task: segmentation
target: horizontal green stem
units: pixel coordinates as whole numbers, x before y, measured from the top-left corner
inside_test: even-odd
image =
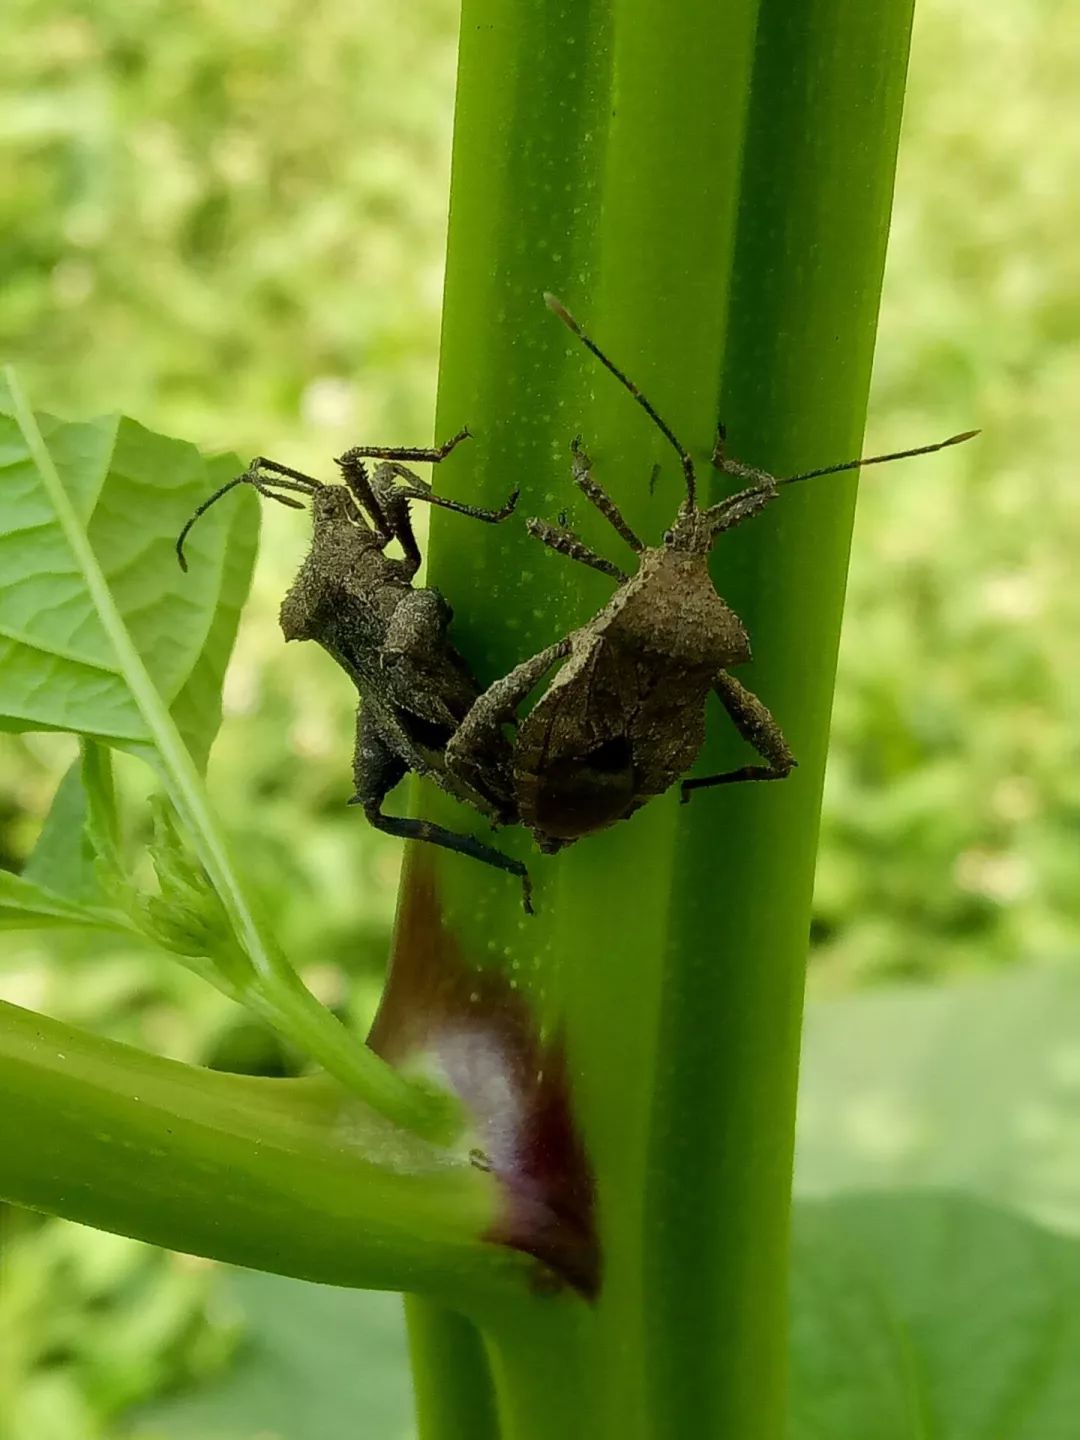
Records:
[[[0,1199],[174,1249],[329,1284],[423,1291],[460,1304],[498,1299],[520,1286],[523,1258],[483,1242],[498,1199],[492,1178],[419,1140],[409,1141],[327,1077],[295,1081],[223,1075],[155,1057],[0,1002]]]

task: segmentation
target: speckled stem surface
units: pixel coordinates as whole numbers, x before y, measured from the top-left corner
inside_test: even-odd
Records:
[[[904,0],[464,0],[437,435],[470,425],[474,446],[456,457],[453,494],[496,505],[512,484],[523,488],[519,514],[554,519],[565,506],[586,542],[623,564],[629,557],[570,483],[569,442],[580,431],[601,479],[640,535],[659,538],[681,495],[678,468],[661,435],[541,303],[543,290],[559,295],[706,465],[718,415],[727,420],[730,454],[781,473],[855,454],[865,413],[912,12]],[[468,966],[497,973],[525,999],[538,1028],[564,1045],[570,1107],[595,1187],[599,1288],[596,1301],[532,1294],[485,1336],[502,1440],[588,1437],[777,1440],[784,1431],[788,1217],[799,1025],[819,805],[855,483],[844,476],[788,494],[765,516],[721,539],[714,558],[717,586],[749,624],[756,660],[739,675],[773,709],[800,763],[786,782],[701,793],[685,808],[672,793],[615,829],[546,860],[505,831],[498,842],[531,865],[539,915],[523,918],[514,886],[452,855],[432,857],[438,919]],[[519,524],[469,536],[434,516],[430,575],[454,603],[456,641],[488,682],[583,621],[610,595],[611,580],[540,547]],[[699,774],[748,758],[716,709]],[[468,1434],[469,1402],[457,1386],[424,1437]],[[424,789],[424,812],[460,822],[463,814]],[[437,1355],[438,1316],[424,1314],[426,1350]]]

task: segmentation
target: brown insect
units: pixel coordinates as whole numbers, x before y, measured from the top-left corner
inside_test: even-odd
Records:
[[[545,302],[631,394],[679,455],[687,493],[660,546],[646,546],[635,534],[606,490],[593,477],[591,462],[578,439],[571,446],[573,481],[638,558],[632,575],[596,553],[570,529],[537,518],[527,521],[529,532],[553,550],[610,576],[619,586],[609,603],[584,625],[516,667],[479,696],[446,747],[446,766],[483,793],[511,798],[520,819],[547,853],[630,816],[685,774],[701,751],[705,732],[705,701],[713,692],[762,762],[681,783],[684,802],[697,789],[754,780],[780,780],[797,765],[781,729],[767,707],[728,671],[751,660],[750,640],[740,619],[715,590],[708,559],[718,536],[760,513],[788,485],[842,471],[936,451],[971,438],[974,431],[910,450],[850,461],[780,478],[725,457],[721,426],[711,462],[718,470],[751,482],[747,488],[711,506],[699,508],[693,458],[640,390],[597,346],[558,300],[547,294]],[[503,728],[550,669],[563,664],[509,740]]]
[[[491,511],[440,497],[401,461],[439,462],[468,434],[465,430],[437,449],[353,448],[337,461],[345,483],[333,485],[259,456],[245,472],[209,497],[186,524],[175,546],[182,568],[188,568],[182,547],[192,525],[205,510],[238,484],[249,484],[265,497],[298,509],[309,503],[313,521],[312,546],[282,604],[279,619],[285,639],[315,640],[343,668],[355,684],[360,699],[353,766],[356,803],[376,829],[401,838],[422,840],[468,856],[520,878],[525,909],[531,912],[529,878],[525,866],[475,837],[424,820],[383,814],[385,797],[409,771],[428,776],[448,792],[476,808],[494,824],[516,820],[516,813],[477,793],[446,769],[444,753],[447,741],[480,694],[480,686],[447,634],[453,611],[439,590],[412,585],[421,560],[408,509],[416,499],[492,524],[507,519],[516,504],[517,491],[500,510]],[[396,540],[404,551],[401,559],[386,555],[387,545]],[[370,475],[363,461],[369,457],[379,461]]]

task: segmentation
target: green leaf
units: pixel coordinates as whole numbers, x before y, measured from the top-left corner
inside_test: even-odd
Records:
[[[410,1082],[352,1037],[303,985],[283,953],[259,924],[241,882],[220,822],[212,811],[193,753],[167,705],[202,656],[204,681],[222,661],[222,632],[208,640],[211,606],[197,636],[170,631],[160,576],[151,572],[177,556],[162,549],[163,523],[155,513],[144,527],[157,537],[154,566],[146,564],[146,546],[138,541],[139,500],[159,499],[156,465],[171,474],[171,493],[206,477],[197,451],[153,436],[128,422],[109,420],[73,426],[35,417],[9,368],[0,402],[0,467],[6,497],[0,556],[10,562],[0,594],[1,663],[0,709],[17,728],[68,728],[130,746],[153,763],[226,914],[233,938],[224,955],[228,962],[219,980],[231,987],[242,957],[244,1003],[382,1113],[410,1128],[443,1138],[461,1133],[460,1108],[449,1096]],[[206,561],[208,542],[200,539],[190,556]],[[181,709],[190,716],[198,712],[194,691]],[[182,528],[180,520],[167,524],[170,539]]]
[[[22,872],[23,879],[74,900],[91,900],[100,896],[96,867],[96,856],[86,834],[87,806],[81,775],[82,762],[78,759],[69,769],[61,780],[37,843]]]
[[[792,1406],[789,1440],[1053,1440],[1071,1438],[1080,1406],[1080,1316],[1072,1303],[1080,1281],[1080,1246],[1015,1217],[960,1196],[860,1197],[802,1204],[796,1210],[793,1253]],[[408,1434],[408,1381],[398,1302],[385,1296],[337,1290],[239,1270],[225,1283],[247,1315],[247,1342],[229,1379],[140,1413],[131,1424],[135,1440],[250,1440],[263,1430],[294,1440],[336,1440],[344,1416],[363,1417],[363,1433],[391,1437]]]
[[[794,1238],[791,1440],[1062,1440],[1072,1440],[1080,1413],[1080,1244],[981,1203],[955,1196],[857,1198],[804,1204],[797,1211]]]
[[[23,870],[21,878],[67,898],[93,905],[103,902],[102,864],[119,871],[117,851],[117,820],[109,750],[95,742],[83,740],[81,756],[63,777],[36,845]]]
[[[123,917],[79,903],[19,876],[0,870],[0,929],[19,929],[49,927],[89,926],[113,929],[128,929]]]
[[[916,1186],[962,1189],[1020,1210],[1051,1226],[1080,1233],[1080,1073],[1076,1037],[1080,1029],[1080,977],[1074,967],[1047,965],[1000,977],[941,986],[897,986],[860,995],[817,1001],[809,1007],[800,1083],[796,1191],[805,1196]]]
[[[243,468],[230,456],[207,463],[193,445],[154,434],[133,421],[112,416],[75,424],[40,415],[40,430],[105,584],[156,689],[172,711],[185,743],[201,768],[220,722],[220,685],[249,583],[259,533],[256,497],[242,492],[235,505],[214,507],[192,534],[190,576],[183,576],[175,559],[175,539],[187,517],[225,478]],[[64,729],[127,745],[151,743],[152,737],[132,693],[93,594],[18,421],[9,389],[0,387],[0,722],[8,729]]]
[[[223,1278],[223,1289],[246,1316],[246,1334],[239,1360],[228,1378],[204,1390],[167,1400],[133,1417],[130,1433],[134,1440],[251,1440],[272,1434],[287,1440],[339,1440],[343,1434],[368,1435],[383,1440],[404,1440],[412,1434],[412,1408],[400,1298],[396,1296],[331,1288],[249,1271],[233,1271]]]

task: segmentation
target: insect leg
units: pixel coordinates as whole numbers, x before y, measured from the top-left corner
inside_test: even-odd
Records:
[[[718,421],[713,450],[711,456],[710,462],[713,467],[719,470],[723,470],[723,464],[726,452],[726,441],[727,437],[726,426],[722,421]]]
[[[411,579],[420,567],[422,557],[412,526],[409,508],[409,495],[396,487],[394,481],[397,474],[405,475],[418,486],[424,483],[402,465],[385,462],[377,466],[370,481],[370,489],[384,523],[387,539],[396,538],[403,548],[407,576]]]
[[[368,515],[383,545],[388,544],[395,534],[392,521],[387,515],[364,465],[354,452],[350,451],[338,458],[336,462],[340,467],[345,483],[355,500]],[[413,539],[412,550],[415,554],[414,572],[420,562],[420,554]],[[411,552],[409,558],[414,559]]]
[[[682,801],[687,802],[693,790],[746,781],[784,779],[797,764],[779,726],[766,706],[737,680],[725,672],[720,672],[713,688],[739,732],[768,764],[764,765],[751,765],[717,775],[690,779],[682,782]]]
[[[437,463],[447,457],[459,443],[471,435],[466,426],[439,447],[351,447],[340,460],[369,458],[390,461],[407,461],[429,463]]]
[[[731,529],[756,515],[775,499],[779,493],[772,484],[752,486],[710,507],[705,513],[713,528],[712,532],[714,536]]]
[[[621,584],[629,577],[618,567],[592,550],[572,532],[561,526],[557,526],[541,519],[531,518],[525,522],[528,533],[555,551],[589,566],[611,577]]]
[[[506,807],[513,807],[512,751],[501,727],[513,719],[517,708],[553,665],[570,654],[572,640],[568,636],[520,664],[493,684],[476,699],[446,747],[445,756],[447,769],[473,788],[494,799],[499,796]]]
[[[410,501],[419,500],[490,523],[498,522],[508,517],[515,507],[519,492],[515,490],[501,509],[496,511],[469,505],[435,496],[430,485],[407,467],[397,462],[380,462],[369,482],[363,464],[343,456],[341,463],[352,488],[356,491],[353,476],[362,477],[367,499],[361,496],[362,502],[381,522],[381,532],[387,541],[395,537],[403,547],[409,579],[415,574],[421,565],[421,553],[413,530],[409,508]],[[407,481],[407,487],[398,486],[395,481],[401,479]]]
[[[507,856],[472,836],[451,831],[430,821],[384,815],[381,808],[386,796],[408,771],[405,762],[387,746],[375,725],[361,713],[358,720],[357,741],[354,762],[356,793],[350,803],[362,806],[369,823],[379,831],[402,839],[424,841],[469,857],[518,877],[522,885],[523,909],[532,914],[530,877],[524,864]]]
[[[520,492],[515,488],[503,506],[497,509],[476,506],[435,495],[430,484],[403,465],[393,462],[378,466],[376,473],[376,482],[382,477],[385,486],[380,487],[380,498],[385,504],[389,496],[389,483],[394,477],[407,481],[407,487],[393,492],[411,500],[419,500],[488,523],[497,523],[509,517],[513,512]]]
[[[572,470],[574,482],[605,517],[630,548],[639,553],[645,548],[624,518],[614,501],[592,476],[590,458],[583,449],[580,437],[575,437],[571,444]]]
[[[779,483],[776,477],[764,471],[728,457],[726,451],[727,431],[723,422],[719,422],[717,428],[711,460],[712,467],[723,473],[746,479],[758,481],[759,486],[774,487]]]

